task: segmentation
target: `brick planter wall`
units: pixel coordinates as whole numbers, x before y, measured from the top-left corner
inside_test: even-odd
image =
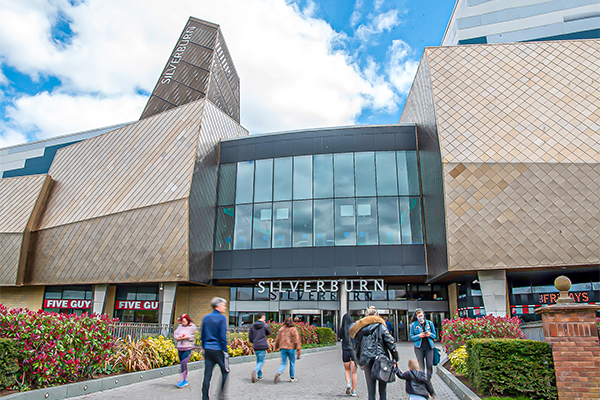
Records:
[[[600,307],[591,305],[571,304],[558,304],[551,306],[536,309],[535,312],[542,315],[544,335],[547,342],[551,344],[556,373],[556,378],[559,400],[600,399],[600,349],[596,324],[595,313]]]

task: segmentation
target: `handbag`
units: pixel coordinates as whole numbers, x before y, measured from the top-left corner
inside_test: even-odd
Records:
[[[434,347],[433,350],[433,365],[436,366],[440,363],[441,356],[440,355],[440,351],[438,348]]]
[[[372,367],[371,373],[373,377],[382,382],[386,382],[387,383],[395,381],[395,362],[383,355],[376,357]]]

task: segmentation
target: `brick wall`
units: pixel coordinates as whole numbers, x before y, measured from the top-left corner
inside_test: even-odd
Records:
[[[25,286],[21,287],[0,287],[0,303],[10,308],[27,308],[31,310],[38,310],[42,308],[43,304],[43,299],[45,290],[45,286]]]
[[[219,286],[179,286],[177,290],[175,308],[175,322],[182,313],[187,313],[196,324],[200,327],[203,316],[213,311],[210,302],[213,297],[219,297],[223,298],[227,301],[229,307],[230,295],[230,288]],[[229,317],[228,310],[225,314],[228,321]]]
[[[546,307],[542,315],[544,334],[547,342],[551,344],[555,366],[557,386],[560,400],[600,399],[600,351],[594,306],[577,306],[555,305],[557,306]]]

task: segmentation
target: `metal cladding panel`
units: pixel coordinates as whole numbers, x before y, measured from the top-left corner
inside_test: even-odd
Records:
[[[152,93],[140,119],[142,119],[201,98],[206,96],[224,112],[239,122],[240,112],[239,78],[236,71],[218,25],[190,17]]]
[[[239,123],[240,119],[240,88],[239,78],[236,71],[227,48],[225,41],[221,32],[219,31],[215,53],[215,57],[212,68],[210,86],[208,94],[208,98],[220,109]]]
[[[200,121],[204,106],[204,99],[143,120],[65,148],[59,151],[49,173],[56,183],[48,202],[46,210],[40,225],[40,229],[48,228],[175,200],[188,197],[191,183]]]
[[[23,239],[23,233],[0,233],[0,285],[13,285],[16,283]]]
[[[598,131],[600,123],[600,40],[544,42],[429,48],[425,53],[429,66],[442,157],[447,222],[449,269],[466,270],[492,268],[517,268],[599,264],[599,248],[600,204],[598,193],[600,154]]]
[[[399,123],[417,123],[417,138],[419,169],[421,179],[424,222],[424,231],[428,273],[431,278],[438,276],[448,271],[447,247],[442,170],[442,165],[432,90],[428,62],[425,56],[421,61]]]
[[[188,280],[188,199],[182,199],[56,227],[41,230],[34,233],[35,252],[25,279],[25,284],[87,284],[103,282],[156,282]]]
[[[450,264],[452,270],[472,270],[505,268],[583,265],[600,263],[600,164],[567,163],[451,163],[445,167],[445,177],[447,188]]]
[[[198,282],[209,282],[212,276],[212,257],[218,165],[219,161],[219,143],[222,138],[231,138],[249,135],[248,132],[213,104],[207,100],[200,130],[195,165],[190,194],[189,223],[190,228],[189,237],[189,256],[190,280]]]
[[[34,208],[37,202],[48,175],[32,175],[20,177],[0,179],[0,218],[0,233],[23,233],[30,219]]]

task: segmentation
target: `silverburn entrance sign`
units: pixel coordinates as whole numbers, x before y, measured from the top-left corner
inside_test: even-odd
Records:
[[[309,293],[313,292],[320,293],[330,292],[337,293],[341,288],[347,292],[361,292],[384,291],[384,279],[360,279],[358,280],[326,280],[306,281],[294,280],[264,281],[258,282],[259,293],[263,293],[266,289],[271,293],[280,292],[300,292]]]

